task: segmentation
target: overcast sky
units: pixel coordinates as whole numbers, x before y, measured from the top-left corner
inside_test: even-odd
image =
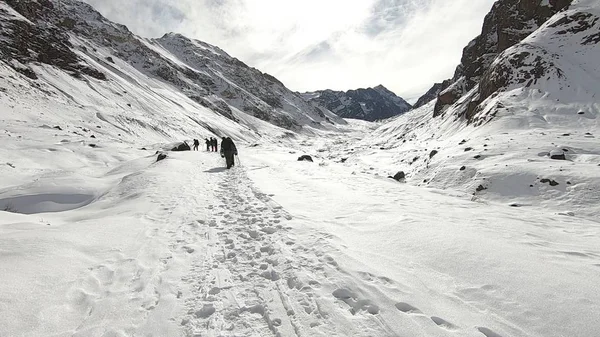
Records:
[[[292,90],[305,91],[324,89],[346,90],[382,84],[406,99],[414,101],[434,83],[451,77],[460,60],[463,47],[480,33],[483,20],[495,0],[85,0],[111,20],[127,25],[134,33],[146,37],[159,37],[168,32],[177,32],[218,46],[246,63],[278,78]]]

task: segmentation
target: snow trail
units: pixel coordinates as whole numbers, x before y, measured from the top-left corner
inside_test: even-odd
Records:
[[[308,249],[306,243],[298,243],[287,224],[292,218],[287,211],[253,186],[244,168],[237,167],[231,170],[213,169],[208,171],[216,177],[210,180],[210,190],[214,185],[215,197],[206,207],[210,216],[206,237],[208,244],[204,258],[195,262],[185,280],[193,284],[190,297],[186,299],[187,316],[180,321],[187,336],[207,335],[212,336],[318,336],[344,335],[352,322],[329,318],[337,314],[325,311],[323,307],[331,307],[335,298],[326,299],[316,292],[321,286],[320,280],[326,279],[336,272],[336,262],[318,249]],[[363,304],[355,307],[357,312],[365,305],[375,314],[379,309]],[[379,328],[375,319],[366,329]]]

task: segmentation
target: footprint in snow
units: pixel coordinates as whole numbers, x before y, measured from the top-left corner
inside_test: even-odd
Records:
[[[441,327],[451,330],[453,330],[457,328],[455,325],[439,317],[433,316],[431,318],[434,323]]]
[[[496,333],[488,328],[482,327],[478,327],[477,329],[484,335],[487,337],[502,337],[501,335]]]
[[[398,310],[407,314],[421,314],[422,312],[417,308],[407,303],[401,302],[399,302],[395,304],[395,305]]]

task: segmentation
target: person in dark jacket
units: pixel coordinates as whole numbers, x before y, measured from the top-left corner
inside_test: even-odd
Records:
[[[199,144],[200,144],[198,139],[194,139],[194,144],[193,149],[194,151],[198,151]]]
[[[223,137],[222,139],[221,146],[221,150],[220,152],[222,157],[224,157],[226,161],[227,169],[229,169],[234,166],[234,156],[238,154],[237,149],[235,145],[230,137]]]
[[[206,147],[206,151],[210,151],[210,147],[212,142],[207,137],[205,140]]]
[[[213,140],[213,150],[214,152],[218,152],[218,141],[215,137]]]

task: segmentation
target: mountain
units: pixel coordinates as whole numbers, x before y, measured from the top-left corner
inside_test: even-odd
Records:
[[[600,215],[599,199],[587,192],[600,189],[600,154],[597,149],[597,138],[600,134],[600,111],[596,103],[600,93],[597,83],[600,75],[600,2],[588,0],[574,1],[570,4],[535,0],[522,1],[502,0],[497,2],[487,17],[481,35],[465,48],[463,63],[457,68],[457,79],[434,100],[383,125],[365,138],[362,146],[354,146],[339,155],[349,162],[378,163],[377,174],[393,174],[403,170],[407,181],[419,185],[463,191],[475,200],[492,201],[517,207],[542,206],[562,214],[575,214],[586,217]],[[501,31],[499,40],[494,38]]]
[[[388,118],[396,116],[406,112],[411,109],[411,105],[383,86],[384,85],[380,85],[373,88],[350,90],[345,92],[341,91],[325,90],[303,93],[302,95],[310,101],[325,107],[339,116],[345,118],[359,119],[369,121],[374,121]]]
[[[474,39],[464,48],[461,63],[456,69],[453,78],[443,82],[441,86],[436,84],[418,101],[425,102],[431,101],[431,92],[439,91],[434,116],[440,115],[447,106],[453,104],[464,94],[476,86],[485,72],[497,56],[505,50],[518,43],[537,29],[553,15],[568,6],[571,0],[504,0],[495,2],[490,12],[485,18],[481,34]]]
[[[34,86],[54,80],[42,75],[43,69],[48,70],[48,66],[65,73],[76,81],[91,82],[100,86],[126,81],[144,87],[143,81],[161,81],[170,90],[184,95],[190,100],[189,104],[206,108],[236,123],[245,124],[248,115],[290,130],[298,130],[304,126],[321,127],[341,120],[330,112],[307,101],[297,94],[287,89],[282,83],[272,76],[250,67],[217,47],[176,34],[169,34],[157,39],[140,38],[129,31],[125,26],[109,21],[87,4],[73,0],[7,0],[3,6],[0,19],[2,30],[0,49],[2,60]]]

